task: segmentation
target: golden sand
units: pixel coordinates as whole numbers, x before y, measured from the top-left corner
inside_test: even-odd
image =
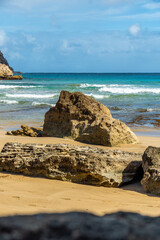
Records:
[[[140,213],[144,215],[156,216],[160,214],[160,197],[146,194],[139,183],[128,185],[120,189],[89,186],[41,178],[26,177],[26,176],[4,173],[0,173],[0,216],[3,216],[17,214],[30,214],[42,212],[55,212],[78,211],[88,211],[100,215],[117,211],[128,211]],[[6,142],[32,143],[49,144],[65,143],[79,145],[86,145],[69,139],[53,138],[37,138],[9,136],[5,135],[1,130],[0,137],[0,148],[1,150]],[[140,144],[125,146],[119,146],[118,149],[128,151],[142,152],[150,145],[160,147],[160,138],[156,137],[138,137],[141,143]]]

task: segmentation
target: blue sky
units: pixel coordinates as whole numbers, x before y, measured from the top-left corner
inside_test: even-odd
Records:
[[[160,1],[152,0],[0,0],[0,14],[1,18],[0,25],[0,48],[13,68],[25,72],[160,72]]]

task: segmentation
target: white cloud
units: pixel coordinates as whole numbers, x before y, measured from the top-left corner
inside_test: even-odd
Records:
[[[151,3],[148,3],[143,6],[144,7],[148,9],[152,10],[160,8],[160,2],[155,2]]]
[[[114,5],[121,4],[119,5],[124,4],[122,5],[127,4],[131,4],[135,1],[131,0],[101,0],[101,3],[108,5]]]
[[[4,46],[7,40],[7,36],[5,32],[2,30],[0,30],[0,46]]]
[[[45,4],[45,5],[50,2],[52,2],[52,0],[7,0],[2,2],[2,6],[7,7],[12,7],[21,9],[25,10],[29,10],[33,8],[33,7],[37,7],[38,5]],[[1,1],[0,3],[1,5]]]
[[[130,25],[129,31],[131,35],[135,36],[139,35],[138,34],[141,30],[140,26],[138,25],[140,24],[135,24],[131,26]]]
[[[35,42],[36,39],[30,34],[24,34],[24,36],[26,39],[28,43],[32,43]]]

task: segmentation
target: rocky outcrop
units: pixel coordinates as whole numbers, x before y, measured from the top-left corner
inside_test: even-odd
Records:
[[[0,171],[6,171],[14,173],[19,173],[32,176],[41,176],[49,178],[79,183],[99,186],[112,187],[118,187],[125,183],[132,181],[134,178],[141,165],[141,154],[136,153],[132,153],[116,150],[106,150],[99,148],[85,146],[83,147],[64,144],[50,145],[23,144],[13,143],[7,143],[4,147],[0,155]]]
[[[0,80],[22,80],[23,78],[23,76],[21,75],[12,75],[14,76],[0,77]]]
[[[160,240],[160,217],[148,217],[133,213],[126,213],[120,212],[106,215],[102,216],[97,216],[89,213],[77,212],[70,212],[72,213],[48,214],[39,214],[31,216],[16,216],[4,217],[0,218],[0,235],[2,240],[25,240],[32,239],[49,240],[53,239],[58,240],[84,240],[82,239],[91,240],[156,240]]]
[[[4,64],[0,64],[0,79],[3,79],[13,76],[13,72],[12,71],[8,66]]]
[[[142,164],[144,172],[144,175],[142,180],[141,183],[147,192],[155,194],[160,195],[160,148],[152,147],[148,147],[144,153],[143,156],[143,164]]]
[[[33,127],[30,127],[26,125],[21,125],[21,129],[17,130],[9,131],[8,130],[7,135],[11,135],[18,136],[18,135],[23,136],[38,137],[42,137],[42,129]]]
[[[3,64],[9,67],[9,69],[13,72],[14,71],[13,68],[10,67],[5,57],[4,57],[2,52],[0,50],[0,64]]]
[[[14,72],[13,68],[10,67],[7,61],[4,57],[1,51],[0,52],[0,80],[22,80],[23,78],[23,76],[21,75],[14,75],[13,77],[13,72]]]
[[[43,128],[43,132],[44,136],[69,137],[82,142],[94,144],[98,144],[108,146],[115,146],[119,144],[123,144],[138,143],[138,140],[134,133],[122,122],[113,118],[108,108],[96,100],[79,92],[71,93],[67,91],[62,91],[60,95],[59,99],[55,107],[51,108],[45,115],[45,119]]]

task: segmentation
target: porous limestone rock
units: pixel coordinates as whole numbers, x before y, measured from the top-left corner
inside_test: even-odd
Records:
[[[144,173],[143,179],[142,179],[141,183],[144,188],[147,192],[155,194],[160,195],[160,148],[149,146],[145,151],[142,158],[143,158],[143,162],[142,165]]]
[[[102,216],[97,216],[89,213],[77,212],[69,212],[71,213],[49,214],[42,214],[22,216],[18,216],[0,217],[0,235],[2,240],[27,240],[31,239],[48,240],[84,240],[82,239],[91,240],[156,240],[160,240],[160,217],[152,217],[144,216],[134,213],[120,212],[109,214]]]
[[[129,182],[133,180],[137,172],[141,166],[141,162],[142,156],[140,153],[133,153],[116,150],[105,150],[100,148],[85,146],[76,146],[64,144],[50,145],[23,144],[15,143],[6,143],[0,155],[0,171],[5,171],[15,173],[19,173],[32,176],[41,176],[49,178],[79,183],[99,186],[112,187],[118,187],[125,183]]]
[[[12,135],[19,136],[17,135],[23,136],[38,137],[42,137],[42,129],[33,127],[30,127],[26,125],[21,125],[21,129],[17,130],[9,131],[8,130],[7,135]]]
[[[124,123],[119,120],[112,118],[111,114],[108,108],[96,100],[79,92],[71,93],[67,91],[62,91],[60,95],[59,99],[55,107],[51,108],[45,115],[45,119],[43,129],[43,135],[45,136],[66,137],[70,137],[78,141],[94,144],[98,144],[108,146],[115,146],[119,144],[125,144],[138,143],[138,140],[135,134]]]
[[[9,68],[10,67],[4,64],[1,64],[0,62],[0,78],[5,78],[13,76],[13,71]]]

